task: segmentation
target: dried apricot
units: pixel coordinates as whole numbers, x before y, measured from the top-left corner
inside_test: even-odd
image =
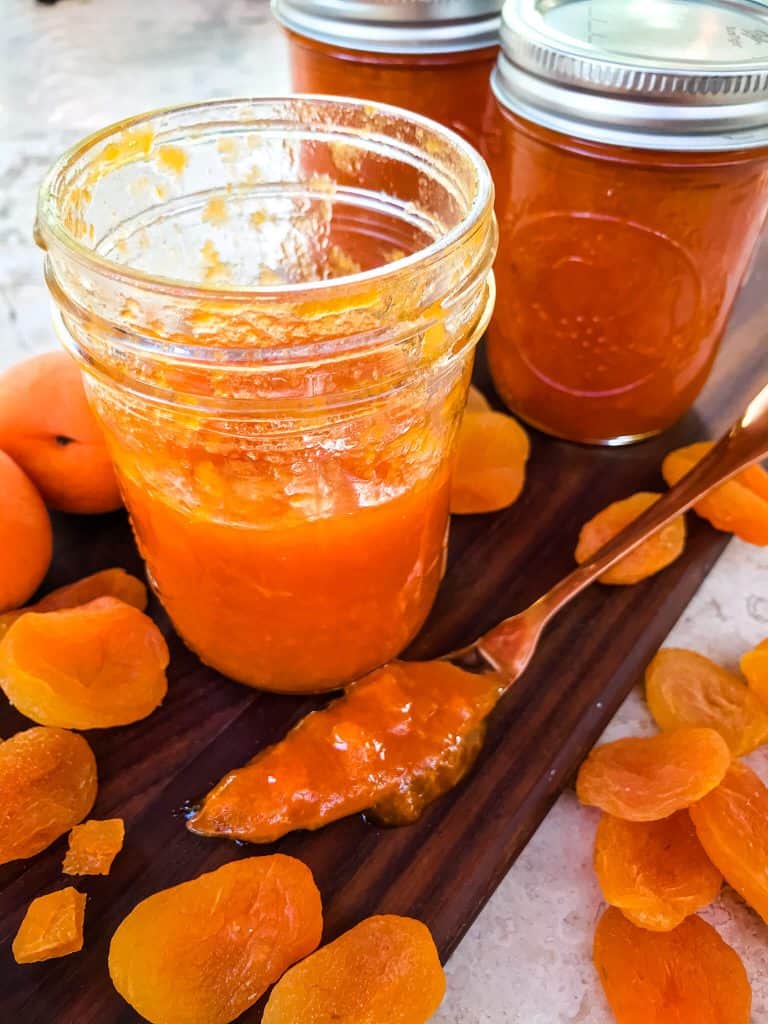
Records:
[[[655,821],[687,807],[714,789],[723,779],[730,763],[730,753],[726,743],[716,731],[705,728],[684,728],[650,737],[629,737],[599,746],[589,756],[580,769],[577,781],[577,795],[582,803],[598,807],[608,814],[631,821]]]
[[[11,626],[0,644],[0,685],[8,698],[22,714],[41,724],[79,729],[103,728],[127,724],[145,718],[162,702],[167,690],[165,670],[169,661],[169,652],[163,636],[151,619],[134,607],[112,597],[103,597],[76,608],[43,613],[26,613]]]
[[[40,585],[50,565],[53,546],[52,528],[47,510],[37,490],[26,475],[8,455],[0,450],[0,583],[0,613],[26,602]]]
[[[0,864],[37,854],[83,819],[90,811],[96,798],[97,786],[96,762],[91,748],[83,737],[65,730],[35,727],[15,735],[0,744]]]
[[[733,763],[721,784],[691,808],[691,814],[699,839],[711,860],[721,872],[727,881],[768,924],[768,789],[752,770],[740,762]]]
[[[473,412],[487,412],[492,410],[489,402],[485,395],[475,385],[470,385],[467,395],[466,411]]]
[[[761,546],[768,545],[768,474],[760,465],[754,465],[743,471],[726,483],[717,488],[695,505],[695,511],[718,529],[733,534],[750,543]],[[710,442],[702,442],[669,453],[663,461],[662,473],[667,484],[672,486],[685,476],[714,445]]]
[[[147,605],[147,589],[143,582],[120,568],[103,570],[52,591],[35,603],[0,615],[0,641],[15,620],[27,612],[47,612],[77,607],[100,597],[111,596],[144,611]]]
[[[64,351],[53,351],[41,354],[11,367],[0,375],[0,447],[16,460],[36,485],[47,503],[62,511],[76,513],[101,513],[119,508],[122,502],[111,460],[101,432],[87,402],[80,371],[74,361]]]
[[[755,695],[739,678],[705,657],[689,650],[668,648],[659,651],[648,667],[645,675],[646,697],[651,713],[661,729],[670,730],[683,726],[708,727],[716,730],[725,740],[734,756],[748,753],[768,740],[768,710]]]
[[[598,922],[594,939],[593,958],[603,988],[617,1024],[749,1024],[752,1000],[752,992],[744,966],[738,954],[720,938],[716,930],[698,916],[690,916],[674,930],[665,933],[653,932],[635,926],[617,908],[608,908]]]
[[[264,1012],[263,1024],[425,1024],[438,1008],[445,993],[445,977],[432,936],[425,924],[410,918],[387,915],[370,917],[289,970],[273,989]]]
[[[740,667],[751,689],[764,704],[768,705],[768,638],[759,644],[752,650],[744,654],[740,661]]]
[[[83,930],[86,895],[79,892],[72,887],[68,887],[37,898],[29,906],[12,945],[13,958],[20,964],[34,963],[67,955],[81,950],[83,946]]]
[[[719,893],[723,877],[710,861],[698,839],[688,810],[683,810],[658,821],[634,822],[603,815],[598,826],[595,843],[594,867],[602,893],[608,903],[619,908],[635,925],[654,931],[668,931],[678,926],[686,917],[711,903]]]
[[[450,511],[454,514],[488,513],[507,507],[516,501],[522,491],[525,481],[525,468],[529,453],[529,440],[525,431],[511,416],[495,411],[467,411],[464,416],[459,429],[452,481]]]
[[[502,681],[492,674],[473,675],[445,662],[394,662],[349,686],[345,695],[323,710],[308,715],[280,742],[259,753],[249,764],[228,774],[206,797],[187,825],[194,832],[256,842],[271,842],[296,829],[317,829],[339,818],[376,807],[382,817],[392,824],[415,820],[426,805],[457,782],[468,770],[482,740],[483,723],[501,693]]]
[[[599,578],[602,583],[613,585],[628,585],[637,583],[659,572],[677,559],[683,552],[686,538],[685,519],[681,516],[672,521],[623,558]],[[575,553],[577,563],[582,564],[587,561],[635,519],[660,499],[660,494],[649,492],[639,492],[628,498],[610,504],[584,525],[581,530]]]
[[[121,818],[102,820],[90,820],[76,826],[70,831],[68,848],[62,867],[63,874],[74,875],[108,875],[115,858],[122,848],[125,834],[124,823]]]
[[[291,965],[315,951],[320,941],[322,929],[321,898],[309,869],[297,859],[279,855],[238,860],[195,879],[157,893],[140,902],[115,931],[109,950],[109,973],[118,992],[140,1014],[155,1024],[228,1024],[251,1006]]]

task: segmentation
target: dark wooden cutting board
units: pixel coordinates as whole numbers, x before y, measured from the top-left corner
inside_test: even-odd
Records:
[[[692,516],[686,554],[663,574],[634,588],[591,588],[549,630],[532,666],[497,709],[477,768],[461,786],[434,805],[418,825],[384,831],[355,816],[315,834],[294,834],[272,847],[242,847],[189,834],[181,812],[186,802],[201,795],[229,769],[247,761],[259,748],[278,739],[314,702],[256,693],[223,678],[204,666],[177,640],[156,600],[150,610],[168,637],[172,655],[169,698],[158,712],[135,726],[87,734],[97,756],[101,783],[93,817],[123,816],[127,827],[126,844],[109,877],[75,880],[88,897],[84,950],[77,955],[21,968],[12,961],[10,944],[29,900],[70,882],[59,871],[67,840],[60,840],[37,858],[0,867],[0,1021],[6,1024],[126,1024],[140,1020],[112,989],[106,966],[108,943],[117,925],[141,898],[236,858],[278,850],[300,857],[312,868],[324,899],[327,940],[374,912],[414,914],[430,925],[443,957],[448,957],[604,728],[724,548],[728,539]],[[522,499],[506,513],[455,520],[451,530],[450,565],[434,613],[409,654],[427,658],[467,642],[505,616],[525,606],[572,567],[572,554],[580,525],[606,504],[639,489],[660,489],[659,464],[669,448],[719,433],[768,378],[768,328],[761,308],[768,280],[768,254],[764,254],[742,295],[713,376],[695,411],[664,437],[624,450],[588,449],[534,436],[530,478]],[[142,568],[123,514],[91,519],[59,518],[56,523],[57,549],[47,588],[117,564],[139,574]],[[3,702],[0,708],[0,736],[6,737],[30,724]],[[251,1024],[261,1019],[258,1006],[240,1019]],[[488,384],[481,364],[477,379]]]

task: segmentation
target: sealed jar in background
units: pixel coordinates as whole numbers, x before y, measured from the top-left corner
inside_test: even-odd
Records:
[[[768,7],[751,0],[656,0],[641,5],[631,0],[509,0],[503,14],[502,50],[492,83],[498,103],[489,154],[496,190],[501,243],[496,268],[499,297],[488,340],[489,361],[496,389],[511,409],[546,432],[579,442],[620,444],[646,437],[667,428],[691,406],[706,380],[768,209]]]
[[[421,113],[455,130],[482,151],[483,124],[492,107],[489,79],[498,51],[501,0],[299,0],[271,0],[274,14],[288,32],[293,87],[297,92],[352,96],[396,105]]]
[[[88,138],[59,160],[42,185],[36,224],[63,341],[84,367],[87,390],[110,446],[137,540],[153,585],[179,633],[207,664],[248,685],[289,692],[331,690],[397,655],[419,629],[431,606],[443,571],[451,460],[476,344],[492,311],[496,235],[491,178],[476,150],[438,125],[397,109],[345,100],[299,97],[283,100],[224,101],[156,112],[117,124]]]

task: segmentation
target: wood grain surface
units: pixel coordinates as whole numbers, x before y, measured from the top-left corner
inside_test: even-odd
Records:
[[[189,834],[182,810],[224,774],[285,733],[316,701],[260,694],[226,680],[204,666],[177,639],[156,600],[150,610],[168,638],[172,655],[169,698],[158,712],[134,726],[87,734],[97,756],[101,785],[92,817],[125,817],[128,837],[109,877],[75,880],[88,895],[84,950],[77,955],[21,968],[12,961],[10,943],[30,899],[71,882],[60,873],[66,838],[35,858],[0,867],[0,1023],[5,1024],[132,1024],[140,1019],[111,988],[106,965],[109,940],[120,920],[145,896],[239,857],[278,850],[300,857],[312,868],[324,898],[327,940],[376,911],[402,913],[422,918],[432,930],[443,957],[447,958],[603,729],[720,554],[728,539],[692,516],[685,555],[661,575],[633,588],[592,587],[552,625],[532,666],[495,711],[484,750],[472,775],[413,826],[385,831],[353,816],[314,834],[297,833],[270,847],[246,847]],[[763,252],[736,309],[715,372],[695,410],[664,437],[623,450],[589,449],[534,436],[530,480],[517,505],[496,515],[455,520],[451,531],[449,568],[434,613],[408,654],[423,659],[460,645],[532,600],[569,569],[579,526],[607,503],[640,489],[661,489],[660,460],[669,448],[721,432],[768,377],[768,345],[762,298],[768,286],[768,253]],[[58,517],[56,555],[46,589],[114,564],[140,574],[141,566],[123,514],[90,519]],[[30,724],[3,702],[0,712],[0,736],[6,737]],[[251,1024],[261,1019],[258,1005],[240,1019]],[[489,390],[481,356],[476,379]],[[570,837],[562,835],[564,857]]]

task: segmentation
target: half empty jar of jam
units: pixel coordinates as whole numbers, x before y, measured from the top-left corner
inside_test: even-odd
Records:
[[[288,692],[331,690],[394,657],[418,630],[430,609],[443,571],[451,462],[476,344],[491,314],[496,236],[491,175],[477,151],[449,131],[416,115],[347,99],[223,101],[150,113],[107,128],[76,146],[54,166],[41,188],[37,226],[61,338],[84,368],[87,391],[112,453],[133,528],[153,586],[181,636],[210,666],[247,685]]]
[[[496,270],[499,297],[487,345],[496,388],[511,409],[546,432],[575,441],[609,444],[627,443],[662,431],[690,407],[707,379],[730,312],[761,231],[768,204],[768,6],[748,0],[510,0],[504,9],[501,56],[492,82],[498,104],[489,154],[497,190],[501,240]]]
[[[293,87],[298,92],[352,96],[395,105],[421,113],[459,132],[477,147],[482,148],[483,123],[492,108],[489,80],[497,55],[502,0],[289,0],[272,0],[273,11],[288,33]]]

